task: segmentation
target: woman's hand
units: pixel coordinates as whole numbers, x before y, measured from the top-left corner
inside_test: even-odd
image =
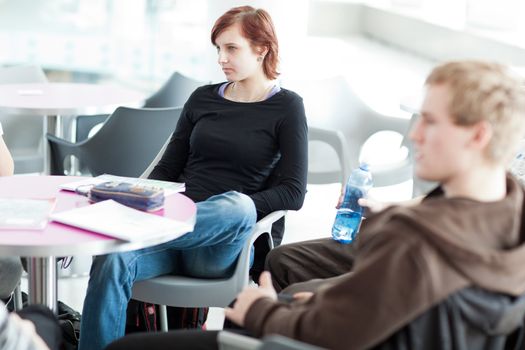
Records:
[[[345,192],[346,186],[343,185],[341,188],[340,195],[337,202],[336,207],[336,209],[339,209],[343,201]]]

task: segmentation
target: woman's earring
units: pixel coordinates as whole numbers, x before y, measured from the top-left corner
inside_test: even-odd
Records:
[[[261,62],[263,59],[262,55],[261,57],[260,55],[257,59],[258,62]]]

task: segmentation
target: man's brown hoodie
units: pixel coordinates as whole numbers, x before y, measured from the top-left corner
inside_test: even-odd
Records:
[[[516,296],[525,293],[525,230],[522,226],[524,194],[522,188],[510,175],[507,179],[507,195],[503,200],[494,202],[480,202],[466,198],[445,198],[440,190],[435,191],[420,204],[413,207],[392,207],[368,219],[360,234],[354,270],[340,278],[337,283],[320,290],[307,303],[284,304],[275,302],[267,298],[257,300],[248,311],[244,326],[259,336],[275,333],[332,349],[361,349],[376,345],[454,292],[469,286],[476,286],[486,290]]]

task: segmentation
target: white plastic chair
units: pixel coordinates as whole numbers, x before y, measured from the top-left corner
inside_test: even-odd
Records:
[[[15,174],[41,172],[44,168],[43,133],[44,121],[44,117],[17,115],[0,114],[0,119],[4,132],[3,137],[13,157]],[[14,66],[10,67],[0,67],[0,84],[39,83],[44,83],[48,81],[44,72],[39,66]]]
[[[350,173],[350,161],[348,153],[348,145],[345,137],[341,131],[335,130],[328,130],[313,126],[309,126],[308,131],[309,158],[308,167],[308,173],[307,182],[310,184],[316,184],[339,183],[344,184],[348,178]],[[327,153],[330,149],[321,149],[322,146],[328,146],[337,155],[337,162],[330,162],[333,158],[327,157]]]
[[[284,81],[283,86],[296,92],[303,97],[306,113],[310,127],[318,127],[327,130],[338,131],[342,133],[348,146],[346,152],[350,169],[358,167],[362,147],[371,136],[380,131],[394,131],[403,136],[408,129],[409,119],[398,118],[383,115],[373,110],[364,103],[350,87],[344,77],[337,76],[321,80],[295,81]],[[412,164],[409,156],[399,161],[382,165],[370,164],[375,186],[379,187],[397,184],[412,179]],[[323,154],[321,161],[327,164],[331,161],[328,156]],[[399,149],[402,147],[400,137]]]
[[[273,249],[273,242],[271,236],[271,231],[273,223],[285,215],[287,211],[276,211],[259,220],[253,229],[249,239],[245,242],[235,267],[233,275],[225,278],[211,279],[206,279],[172,275],[166,275],[135,283],[132,292],[133,299],[160,305],[161,331],[168,331],[166,305],[178,307],[224,307],[230,304],[241,290],[249,283],[249,264],[251,247],[259,236],[265,235],[269,246]]]

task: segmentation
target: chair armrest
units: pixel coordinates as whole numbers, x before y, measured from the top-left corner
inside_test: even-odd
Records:
[[[50,173],[52,175],[64,175],[64,160],[70,155],[74,156],[78,159],[83,159],[82,151],[78,145],[87,141],[84,141],[78,144],[70,142],[61,138],[59,138],[54,135],[47,133],[46,135],[47,141],[49,145],[51,164]]]
[[[323,348],[311,345],[286,337],[278,335],[270,335],[265,337],[261,340],[247,336],[227,331],[220,331],[217,338],[219,350],[323,350]]]
[[[257,349],[260,350],[324,350],[322,348],[315,346],[299,341],[286,337],[279,335],[270,335],[263,338],[262,346]]]
[[[245,286],[248,282],[249,278],[250,260],[250,256],[251,248],[257,238],[262,235],[267,234],[268,236],[268,242],[271,250],[273,247],[273,242],[271,238],[271,232],[273,223],[280,219],[286,214],[287,210],[279,210],[281,211],[276,211],[269,214],[257,222],[252,229],[249,237],[244,244],[243,248],[238,259],[236,269],[235,267],[237,277],[235,282],[240,286]]]
[[[250,244],[251,245],[261,234],[266,232],[271,234],[271,230],[273,223],[274,223],[283,217],[287,214],[287,210],[281,210],[275,211],[270,213],[263,218],[258,221],[253,228],[252,238]]]
[[[218,333],[217,340],[219,350],[256,350],[261,346],[262,342],[258,339],[235,333],[226,331],[222,331]]]

